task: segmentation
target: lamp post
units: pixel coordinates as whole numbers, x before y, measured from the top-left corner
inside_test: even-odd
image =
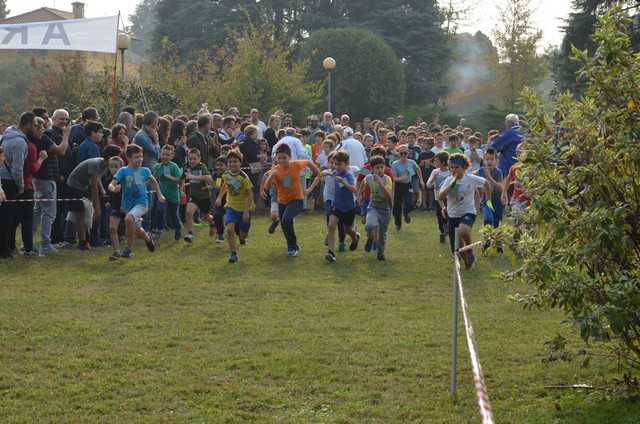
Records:
[[[128,34],[122,33],[118,33],[117,42],[117,47],[120,51],[121,57],[121,82],[125,81],[125,51],[129,48],[130,44],[130,38]]]
[[[328,92],[327,97],[328,107],[328,111],[332,113],[332,72],[336,66],[336,61],[332,57],[328,57],[323,60],[323,67],[328,73]]]

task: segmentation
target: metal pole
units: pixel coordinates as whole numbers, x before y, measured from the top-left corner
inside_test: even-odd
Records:
[[[452,356],[451,361],[451,395],[454,402],[456,401],[457,391],[457,324],[458,312],[459,294],[456,268],[455,253],[454,253],[453,274],[452,280],[453,282],[452,318],[451,353]],[[454,252],[458,250],[459,244],[459,233],[457,227],[455,230],[454,245]]]
[[[125,81],[125,49],[120,49],[121,55],[121,83]]]
[[[331,112],[332,112],[332,71],[329,71],[328,80],[328,111]]]

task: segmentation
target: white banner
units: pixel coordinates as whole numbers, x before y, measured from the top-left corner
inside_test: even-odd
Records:
[[[52,50],[85,51],[109,53],[116,53],[118,16],[100,18],[67,20],[18,24],[0,25],[0,50]]]

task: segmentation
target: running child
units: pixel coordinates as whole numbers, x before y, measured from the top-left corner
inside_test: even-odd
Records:
[[[181,236],[181,229],[182,225],[179,217],[180,195],[180,185],[182,182],[182,172],[178,165],[172,161],[175,151],[172,145],[167,144],[162,147],[160,157],[160,161],[153,166],[152,171],[154,176],[159,183],[161,191],[167,201],[165,204],[159,204],[155,211],[155,223],[154,228],[161,230],[167,227],[174,229],[174,236],[175,240],[180,240]]]
[[[393,196],[393,189],[392,178],[385,174],[385,159],[381,156],[372,156],[369,163],[373,172],[365,177],[363,183],[360,187],[360,194],[366,186],[370,192],[370,199],[369,206],[367,211],[365,228],[367,232],[367,241],[364,248],[365,252],[370,252],[375,244],[377,247],[377,259],[381,261],[385,261],[385,256],[386,234],[391,215]]]
[[[120,223],[125,219],[126,214],[122,211],[121,204],[122,194],[120,189],[116,192],[112,191],[110,184],[107,188],[109,201],[108,200],[109,218],[109,230],[113,252],[109,259],[109,260],[114,261],[121,257],[119,230]],[[124,160],[120,157],[114,157],[108,160],[109,171],[113,179],[120,169],[124,167]]]
[[[186,208],[185,221],[185,227],[187,231],[184,240],[189,243],[193,242],[195,237],[193,233],[194,217],[195,213],[199,213],[205,217],[211,210],[211,195],[209,183],[211,183],[211,179],[208,168],[201,160],[201,155],[199,149],[191,148],[188,154],[188,164],[184,170],[184,177],[188,186],[189,200]]]
[[[410,213],[413,208],[412,179],[417,175],[419,183],[419,188],[422,189],[425,185],[422,177],[422,173],[417,163],[413,160],[408,158],[409,152],[408,146],[403,145],[398,148],[398,153],[400,158],[391,164],[394,178],[394,205],[393,212],[396,229],[400,232],[403,216],[407,224],[411,223]]]
[[[235,263],[239,260],[238,249],[236,242],[236,228],[239,228],[239,237],[241,246],[245,244],[251,222],[251,212],[254,208],[253,193],[253,185],[247,174],[241,170],[242,160],[242,154],[236,150],[231,150],[227,156],[227,170],[222,176],[223,183],[215,203],[216,208],[222,206],[222,199],[226,195],[225,211],[224,222],[226,235],[230,251],[229,263]]]
[[[449,163],[451,174],[444,182],[438,196],[439,201],[447,201],[446,213],[449,220],[449,235],[455,246],[455,229],[459,229],[459,249],[471,243],[471,230],[476,218],[477,212],[475,204],[475,194],[477,188],[484,188],[487,199],[492,199],[492,187],[486,179],[465,172],[471,165],[467,157],[462,154],[457,153],[450,156]],[[475,257],[472,250],[468,250],[461,255],[467,269],[471,269],[475,261]],[[493,208],[489,200],[486,206]]]
[[[349,235],[351,239],[350,250],[356,251],[360,237],[361,236],[352,229],[356,213],[356,207],[354,195],[356,191],[355,178],[348,170],[349,162],[349,154],[345,151],[338,151],[333,158],[334,160],[336,169],[333,173],[335,180],[335,197],[329,221],[327,241],[328,246],[328,250],[325,256],[326,260],[332,263],[336,263],[336,257],[333,251],[335,247],[335,235],[336,229],[339,225],[343,226],[345,234]]]
[[[503,211],[504,207],[501,200],[501,194],[504,188],[502,171],[497,166],[497,154],[496,150],[489,147],[484,155],[484,166],[479,169],[477,175],[486,179],[492,187],[493,197],[491,200],[493,205],[493,209],[487,205],[487,198],[483,196],[481,200],[483,215],[483,222],[484,226],[489,226],[496,228],[499,226],[503,216]],[[495,247],[499,254],[504,252],[501,244],[497,243]],[[483,251],[486,251],[490,246],[491,242],[488,239],[483,246]]]
[[[299,247],[297,243],[297,238],[295,233],[294,222],[295,217],[301,213],[303,206],[304,192],[301,183],[300,173],[307,167],[311,169],[317,180],[319,177],[319,169],[312,161],[306,160],[299,160],[291,161],[291,149],[288,145],[283,143],[278,146],[275,153],[277,162],[269,176],[265,182],[262,191],[262,196],[265,200],[268,194],[267,190],[273,186],[276,186],[280,222],[287,244],[287,256],[292,257],[297,257],[299,253]]]
[[[149,252],[155,251],[155,245],[153,240],[150,236],[142,227],[143,216],[148,212],[149,204],[148,185],[157,193],[158,200],[162,203],[166,202],[157,181],[147,167],[142,167],[143,153],[141,146],[133,144],[127,147],[126,153],[128,165],[119,169],[109,187],[110,191],[115,193],[122,192],[121,210],[125,213],[125,218],[127,241],[127,246],[122,252],[120,257],[129,258],[133,256],[133,245],[136,235],[144,239]]]
[[[436,169],[433,170],[428,180],[427,185],[428,188],[433,190],[434,196],[436,200],[436,214],[439,233],[440,243],[444,243],[449,232],[448,225],[448,220],[445,213],[446,205],[445,201],[438,200],[438,194],[445,180],[451,175],[448,164],[449,162],[449,153],[442,151],[435,156],[435,161]],[[452,243],[451,246],[453,252],[454,246]]]
[[[216,236],[216,243],[220,244],[224,243],[224,221],[225,209],[223,205],[226,203],[226,195],[223,195],[220,206],[214,205],[212,222],[210,225],[210,236]],[[226,171],[226,161],[224,157],[218,157],[215,161],[214,166],[214,170],[211,175],[212,179],[212,185],[213,187],[211,191],[213,199],[218,199],[223,183],[223,176]]]

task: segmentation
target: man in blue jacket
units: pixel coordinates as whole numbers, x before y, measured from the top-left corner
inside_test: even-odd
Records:
[[[508,114],[505,119],[505,130],[491,142],[489,147],[494,148],[499,154],[499,159],[498,168],[502,171],[503,175],[508,175],[511,166],[517,161],[516,156],[517,156],[516,151],[517,147],[523,140],[520,130],[519,117],[515,114]]]

